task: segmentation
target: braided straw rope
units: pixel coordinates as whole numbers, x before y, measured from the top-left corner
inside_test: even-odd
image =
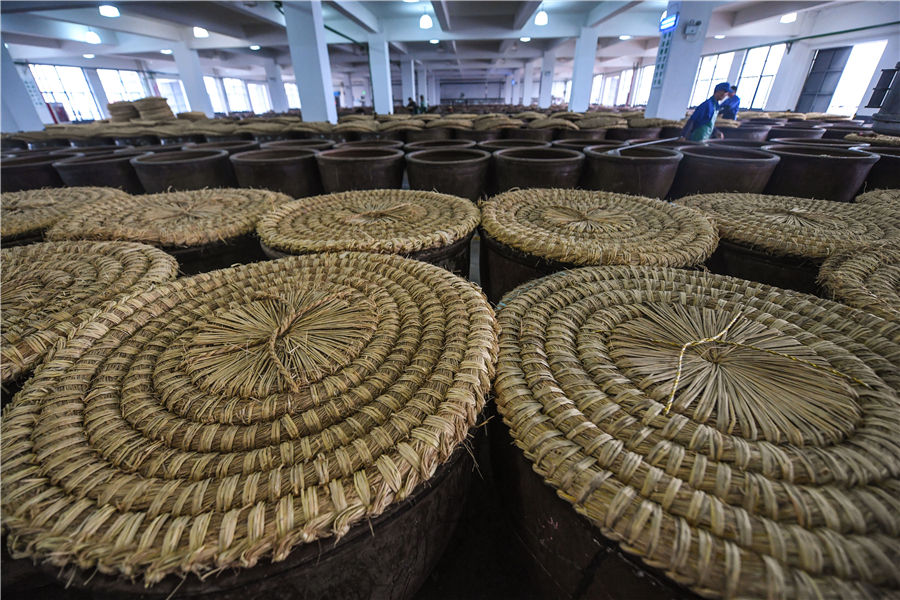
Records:
[[[84,209],[71,211],[65,220],[58,222],[47,234],[51,240],[80,239],[113,239],[144,242],[163,247],[193,247],[235,238],[253,232],[261,215],[291,200],[287,195],[264,190],[223,188],[164,193],[116,198],[94,203]]]
[[[177,261],[161,250],[141,244],[122,242],[50,242],[3,249],[0,253],[0,289],[2,325],[2,339],[0,371],[4,383],[18,378],[31,369],[60,338],[66,336],[97,307],[126,293],[143,290],[176,277]]]
[[[882,204],[888,207],[892,206],[896,209],[900,208],[900,189],[877,189],[858,195],[854,201],[858,204]]]
[[[867,205],[782,196],[738,193],[716,193],[685,197],[678,200],[678,204],[699,209],[717,224],[721,238],[780,256],[786,255],[813,258],[824,258],[836,252],[855,249],[900,239],[900,211],[881,205]]]
[[[900,136],[895,136],[880,134],[873,132],[867,133],[851,133],[844,136],[844,140],[855,142],[864,142],[869,143],[873,146],[900,146]]]
[[[482,206],[482,228],[495,240],[525,253],[574,265],[625,264],[639,264],[684,267],[700,265],[713,253],[717,244],[717,236],[711,223],[697,211],[686,209],[655,199],[605,192],[563,189],[529,189],[511,191],[496,196]]]
[[[130,297],[98,314],[57,349],[4,413],[2,425],[2,516],[12,555],[113,573],[154,584],[170,573],[202,573],[229,567],[251,567],[265,557],[283,561],[294,545],[345,533],[355,524],[369,520],[414,493],[459,446],[481,410],[493,375],[497,351],[496,323],[488,303],[476,286],[436,266],[395,256],[359,253],[307,255],[231,268],[179,280]]]
[[[578,130],[580,126],[566,119],[554,118],[545,118],[543,119],[539,119],[533,120],[528,123],[527,128],[537,129],[558,128],[574,130]]]
[[[835,299],[851,306],[865,310],[894,321],[900,321],[900,244],[890,247],[872,248],[834,255],[825,260],[820,270],[819,280]]]
[[[900,326],[838,303],[751,282],[693,271],[637,266],[584,268],[557,273],[510,292],[499,315],[501,350],[495,392],[499,410],[515,441],[545,481],[607,537],[679,583],[706,597],[792,599],[880,598],[900,596],[900,442]],[[663,414],[675,377],[681,377],[670,415]],[[678,354],[687,346],[680,369]]]
[[[47,188],[3,193],[0,197],[0,235],[5,238],[36,234],[49,228],[71,211],[98,201],[113,199],[125,199],[129,197],[127,193],[115,188],[93,187]]]
[[[313,252],[353,250],[358,251],[395,254],[407,254],[448,246],[472,233],[479,224],[480,217],[478,209],[468,200],[454,196],[434,192],[390,189],[354,191],[303,198],[285,205],[261,217],[257,231],[263,244],[281,252],[299,254]]]

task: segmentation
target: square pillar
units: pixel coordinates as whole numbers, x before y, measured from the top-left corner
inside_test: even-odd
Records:
[[[427,108],[428,97],[427,99],[427,68],[422,64],[417,71],[416,86],[416,90],[419,96],[415,98],[417,104],[421,104],[423,98]]]
[[[586,111],[590,104],[590,97],[593,80],[593,73],[596,56],[596,51],[599,32],[594,28],[586,27],[581,29],[581,35],[577,38],[575,46],[572,83],[568,110],[578,112]]]
[[[401,61],[401,79],[402,103],[405,107],[411,97],[415,102],[416,98],[415,71],[415,65],[414,61],[410,59]]]
[[[388,43],[384,34],[370,36],[368,43],[369,64],[372,81],[373,105],[375,112],[381,114],[393,114],[393,103]]]
[[[308,2],[285,2],[284,7],[284,14],[291,59],[302,105],[302,113],[304,121],[322,121],[337,122],[337,113],[334,100],[330,65],[320,0],[312,0]]]
[[[534,93],[533,95],[534,83],[534,69],[536,66],[536,62],[529,62],[525,65],[522,84],[522,91],[523,99],[522,104],[526,106],[531,106],[533,101]]]
[[[95,98],[101,113],[104,117],[109,118],[109,114],[107,106],[109,102],[96,69],[94,68],[84,68],[83,71],[87,80],[92,93]]]
[[[2,63],[0,67],[2,94],[0,98],[2,105],[2,122],[0,128],[5,132],[42,130],[45,123],[54,123],[53,119],[35,82],[29,70],[27,77],[27,81],[22,78],[8,50],[4,45],[0,44],[0,51],[2,51]]]
[[[203,79],[203,73],[201,68],[197,51],[187,47],[186,43],[180,42],[172,46],[175,61],[187,98],[191,111],[201,111],[209,117],[215,116],[211,102],[207,93]]]
[[[273,60],[268,62],[264,65],[269,94],[271,99],[273,111],[277,113],[285,113],[289,110],[281,69],[276,62]]]
[[[543,109],[549,108],[552,101],[551,89],[552,91],[553,75],[556,58],[556,50],[551,50],[544,53],[541,70],[539,99],[538,106]]]

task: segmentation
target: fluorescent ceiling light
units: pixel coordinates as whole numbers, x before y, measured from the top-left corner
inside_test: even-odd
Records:
[[[100,15],[105,17],[112,18],[120,17],[120,13],[117,7],[112,5],[99,5],[99,11]]]
[[[95,58],[95,54],[82,54],[83,58],[87,59],[91,59]]]
[[[403,0],[403,2],[408,3],[415,3],[419,0]]]
[[[521,42],[526,43],[531,41],[531,38],[526,36],[518,38]]]
[[[791,12],[781,16],[780,23],[785,24],[794,23],[797,19],[797,12]]]
[[[437,39],[432,39],[428,41],[430,42],[428,43],[433,44],[439,44],[439,40]]]
[[[632,37],[631,35],[623,34],[624,35],[619,35],[618,38],[619,40],[626,41],[632,39]]]
[[[201,27],[195,26],[193,29],[193,36],[196,38],[209,38],[209,33],[206,29]]]
[[[424,14],[420,17],[419,24],[420,29],[428,29],[432,28],[433,24],[432,18],[428,14]]]
[[[90,30],[85,33],[84,42],[95,45],[103,43],[100,37],[96,32]]]
[[[548,23],[548,16],[547,12],[543,10],[540,10],[535,14],[534,23],[537,26],[546,26]]]
[[[714,39],[721,40],[721,39],[725,39],[727,37],[724,35],[720,34],[718,35],[714,35]]]
[[[254,45],[256,44],[249,46],[249,49],[253,51],[257,51],[260,50],[261,47],[258,45]]]
[[[173,50],[171,49],[164,49],[160,50],[160,53],[165,55],[169,55],[173,54]]]

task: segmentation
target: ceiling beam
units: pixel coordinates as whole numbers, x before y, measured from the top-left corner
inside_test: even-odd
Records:
[[[731,25],[735,27],[767,19],[788,13],[795,12],[817,8],[832,2],[827,1],[784,1],[782,2],[764,2],[754,3],[750,6],[744,9],[736,11]]]
[[[335,8],[340,13],[364,29],[367,33],[379,33],[382,29],[381,24],[378,18],[367,8],[361,2],[354,0],[332,0],[328,3]]]
[[[451,31],[452,27],[449,15],[449,9],[446,0],[432,0],[431,4],[433,11],[442,31],[447,32]]]
[[[590,27],[594,27],[612,18],[641,4],[641,2],[634,1],[630,2],[626,1],[616,1],[608,0],[599,3],[591,10],[586,19],[585,26]]]
[[[407,45],[403,42],[397,41],[392,41],[388,43],[393,49],[402,54],[409,54]]]
[[[520,2],[520,5],[514,17],[512,25],[513,30],[517,31],[523,28],[532,18],[542,3],[539,1],[527,1],[525,2]]]
[[[221,1],[216,3],[225,9],[254,18],[260,21],[273,25],[285,27],[285,20],[283,12],[277,9],[274,2],[266,2],[258,3],[226,1]]]

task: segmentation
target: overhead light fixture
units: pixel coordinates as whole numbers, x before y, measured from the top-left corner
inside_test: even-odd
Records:
[[[548,15],[546,11],[542,9],[535,14],[534,23],[537,26],[546,26],[549,20]]]
[[[193,29],[193,36],[196,38],[209,38],[209,31],[202,27],[195,26]]]
[[[258,45],[254,45],[256,44],[249,46],[249,49],[253,51],[257,51],[260,50],[261,47]]]
[[[403,2],[408,3],[415,3],[419,0],[403,0]]]
[[[625,34],[617,36],[619,37],[617,38],[622,41],[626,41],[632,39],[633,36]]]
[[[428,41],[430,42],[429,43],[434,45],[439,44],[439,40],[437,39],[432,39]]]
[[[90,54],[82,54],[83,58],[87,59],[91,59],[95,58],[95,54]]]
[[[100,15],[105,17],[112,18],[120,17],[120,13],[117,7],[112,5],[99,5],[99,11]]]
[[[423,14],[419,20],[419,25],[420,29],[430,29],[433,25],[433,21],[431,17],[427,14]]]
[[[526,36],[522,36],[524,37],[520,37],[519,40],[524,43],[526,43],[531,41],[531,38]]]
[[[89,44],[94,44],[94,45],[103,43],[100,37],[95,31],[89,30],[85,34],[84,41]]]
[[[169,55],[173,54],[173,50],[171,49],[162,49],[161,48],[160,53],[165,55]]]
[[[797,19],[797,12],[792,12],[782,15],[779,22],[783,24],[787,24],[795,22]]]
[[[714,35],[714,39],[721,40],[726,38],[726,36],[721,34],[717,35]]]

